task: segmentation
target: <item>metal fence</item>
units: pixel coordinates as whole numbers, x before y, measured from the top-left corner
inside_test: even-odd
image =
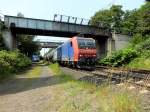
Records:
[[[55,13],[54,18],[53,20],[59,22],[63,22],[76,24],[85,25],[94,26],[104,28],[109,28],[109,27],[108,23],[102,22],[103,21],[95,22],[94,25],[90,19],[87,19],[81,18],[69,16],[57,14],[56,15]]]

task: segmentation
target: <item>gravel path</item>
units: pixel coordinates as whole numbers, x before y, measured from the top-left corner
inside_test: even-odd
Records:
[[[0,84],[0,112],[42,112],[47,108],[49,103],[50,103],[51,99],[52,88],[60,82],[57,81],[57,77],[52,75],[52,73],[48,67],[46,66],[42,66],[41,68],[42,73],[36,77],[32,78],[30,78],[24,75],[21,75],[14,79],[8,81],[4,83]]]

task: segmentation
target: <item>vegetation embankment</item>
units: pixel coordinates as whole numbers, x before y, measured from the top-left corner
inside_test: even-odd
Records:
[[[58,64],[51,64],[50,67],[51,68],[53,72],[55,72],[58,77],[59,82],[61,82],[61,84],[57,85],[58,87],[56,93],[53,91],[55,95],[54,97],[53,97],[56,102],[54,104],[59,106],[58,111],[61,112],[90,112],[94,111],[105,112],[138,112],[142,111],[140,104],[139,98],[133,93],[132,93],[125,89],[113,88],[113,86],[104,86],[96,87],[95,85],[82,81],[78,81],[73,79],[73,77],[71,77],[71,75],[63,73],[60,69]],[[53,103],[49,108],[53,108],[54,107]],[[61,93],[61,95],[59,94],[57,93]]]
[[[119,67],[133,68],[140,69],[145,69],[150,70],[150,37],[146,37],[144,38],[140,36],[136,36],[138,37],[134,37],[131,41],[127,48],[125,48],[119,51],[113,53],[112,55],[105,58],[99,61],[101,62],[98,62],[102,65],[106,66]]]
[[[0,33],[0,50],[2,50],[6,49],[3,38],[1,31]]]
[[[150,69],[150,18],[149,12],[150,8],[150,2],[146,1],[139,9],[129,10],[125,10],[127,11],[122,10],[122,6],[118,5],[113,5],[110,9],[102,10],[98,11],[92,18],[92,24],[96,24],[96,22],[100,21],[108,23],[109,27],[111,27],[114,32],[123,34],[127,34],[133,37],[132,38],[132,39],[128,46],[126,48],[119,51],[114,52],[111,56],[105,57],[104,59],[100,60],[99,64],[107,66],[120,67],[136,68],[141,69]]]
[[[2,79],[12,75],[13,74],[20,71],[24,70],[31,65],[31,60],[23,54],[18,51],[7,51],[3,50],[1,51],[0,52],[0,79]]]
[[[39,47],[37,43],[32,41],[34,40],[34,36],[26,35],[17,35],[18,43],[19,43],[18,48],[20,50],[13,51],[9,51],[5,44],[2,33],[0,31],[0,80],[9,77],[7,76],[12,76],[13,74],[24,70],[29,67],[32,63],[29,57],[31,57],[33,53],[38,51],[38,47]],[[1,27],[0,30],[3,30]]]

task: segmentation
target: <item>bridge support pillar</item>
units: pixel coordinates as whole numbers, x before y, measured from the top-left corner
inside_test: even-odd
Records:
[[[96,43],[97,54],[97,58],[100,59],[104,57],[106,54],[107,56],[107,38],[99,38],[101,37],[95,39]]]
[[[115,40],[111,37],[107,39],[107,54],[108,56],[111,55],[112,52],[115,51]]]
[[[112,37],[109,37],[107,41],[107,46],[108,54],[106,55],[112,55],[110,54],[114,51],[117,51],[126,47],[128,44],[131,38],[131,37],[127,35],[117,34],[113,33]]]
[[[17,43],[16,34],[12,33],[11,31],[7,29],[8,30],[5,30],[2,32],[5,44],[7,48],[11,50],[15,50],[17,47]]]

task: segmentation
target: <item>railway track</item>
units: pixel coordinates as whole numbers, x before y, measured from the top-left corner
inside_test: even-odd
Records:
[[[97,69],[96,70],[105,72],[108,76],[110,78],[113,80],[117,80],[117,82],[126,82],[134,85],[139,87],[143,87],[149,90],[150,90],[150,70],[144,70],[130,69],[116,68],[112,68],[100,66],[99,66],[95,68]],[[99,73],[95,73],[98,75],[99,75]]]
[[[97,66],[99,67],[96,67],[95,71],[88,71],[84,70],[74,69],[72,70],[75,70],[89,74],[90,74],[90,75],[82,77],[81,79],[80,77],[80,80],[84,80],[95,84],[98,85],[102,84],[103,83],[109,83],[114,84],[125,83],[123,82],[130,84],[131,84],[140,88],[147,88],[145,89],[150,90],[150,71],[148,70],[132,70],[114,68],[105,67],[101,66],[103,67]]]
[[[122,84],[129,89],[134,91],[138,94],[141,94],[142,92],[142,100],[143,104],[142,102],[143,107],[146,112],[149,112],[150,108],[149,104],[150,104],[149,100],[150,96],[150,93],[147,91],[150,91],[150,75],[149,71],[146,71],[146,72],[142,70],[142,71],[137,70],[135,71],[131,71],[120,69],[115,69],[115,70],[111,68],[105,68],[99,67],[94,70],[96,71],[89,71],[77,69],[72,69],[71,67],[72,74],[76,75],[74,76],[80,75],[77,79],[85,81],[96,84],[98,86],[102,84],[117,84],[119,88],[121,87],[122,89]],[[68,68],[67,70],[68,72],[70,68]],[[81,75],[83,75],[82,73],[84,73],[84,76]],[[147,93],[145,94],[143,94],[143,93]],[[81,71],[81,74],[80,73]]]
[[[124,76],[135,79],[137,79],[142,80],[140,79],[146,80],[150,80],[150,70],[142,70],[132,69],[134,70],[129,69],[111,68],[105,67],[107,68],[101,67],[96,67],[96,70],[101,71],[102,71],[115,75],[113,74]]]

